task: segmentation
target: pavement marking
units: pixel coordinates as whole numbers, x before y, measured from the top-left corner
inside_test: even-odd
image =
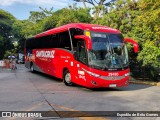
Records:
[[[28,111],[26,112],[31,111],[37,108],[43,104],[45,104],[41,102],[37,104],[26,110],[21,110],[24,111]],[[13,117],[6,119],[9,120],[17,120],[16,116],[15,118]]]
[[[78,119],[83,120],[110,120],[112,119],[100,117],[82,117]]]
[[[31,111],[37,108],[43,104],[45,103],[41,102],[39,103],[36,105],[35,105],[25,111]]]
[[[77,110],[63,106],[52,104],[51,103],[52,106],[62,109],[70,111],[79,111]]]
[[[112,119],[101,117],[78,117],[78,119],[83,120],[110,120]],[[53,106],[64,110],[71,111],[76,111],[81,113],[84,114],[85,112],[77,110],[63,106],[52,104],[51,105]],[[88,114],[90,116],[94,116],[94,115],[86,113],[86,116]]]
[[[83,114],[84,114],[86,115],[88,114],[82,111],[77,110],[63,106],[59,105],[51,104],[52,106],[58,108],[68,111],[76,111]],[[79,120],[96,120],[94,119],[99,120],[110,120],[112,119],[101,117],[78,117]],[[31,111],[37,108],[43,104],[45,103],[40,102],[42,103],[39,103],[26,110],[27,111]],[[17,120],[17,118],[8,118],[10,119],[6,119],[9,120]],[[93,116],[95,115],[89,114],[88,113],[89,116]]]
[[[160,86],[160,82],[159,83],[158,81],[157,86]]]

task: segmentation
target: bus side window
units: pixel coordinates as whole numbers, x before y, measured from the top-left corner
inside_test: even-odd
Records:
[[[73,37],[76,35],[83,35],[84,31],[78,28],[70,28],[70,32],[72,41],[73,49],[73,51],[75,47],[76,49],[77,45],[77,41],[78,42],[76,38]]]
[[[53,34],[51,37],[51,44],[52,48],[57,48],[58,46],[59,41],[58,34]]]
[[[87,54],[86,50],[85,43],[84,41],[79,41],[77,44],[77,59],[81,62],[85,64],[87,64],[87,55],[86,52]]]
[[[68,49],[66,50],[71,50],[71,45],[69,33],[70,32],[66,31],[59,34],[59,41],[60,39],[58,46],[59,48]]]

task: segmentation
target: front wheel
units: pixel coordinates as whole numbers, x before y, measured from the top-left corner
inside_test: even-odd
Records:
[[[63,76],[63,80],[65,84],[65,85],[70,86],[74,85],[73,84],[71,81],[71,75],[69,71],[67,70],[65,70]]]

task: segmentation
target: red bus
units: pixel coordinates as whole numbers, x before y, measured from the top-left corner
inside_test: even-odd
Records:
[[[138,44],[134,40],[127,38],[123,38],[121,32],[115,29],[105,26],[91,24],[77,23],[72,23],[74,24],[69,24],[59,27],[46,31],[26,40],[25,47],[25,66],[31,70],[32,72],[37,71],[45,73],[58,78],[62,79],[66,85],[70,86],[74,84],[74,83],[83,86],[90,88],[116,87],[120,87],[128,85],[129,76],[130,72],[128,58],[128,53],[126,45],[127,41],[128,42],[132,43],[134,48],[134,52],[138,52]]]

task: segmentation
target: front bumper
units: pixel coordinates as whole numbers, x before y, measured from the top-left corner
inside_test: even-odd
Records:
[[[97,78],[92,77],[90,80],[87,80],[86,85],[86,87],[91,88],[103,88],[116,87],[120,87],[127,86],[128,85],[129,77],[130,76],[127,76],[121,79],[114,79],[114,78],[113,76],[113,80],[109,80],[105,79]]]

